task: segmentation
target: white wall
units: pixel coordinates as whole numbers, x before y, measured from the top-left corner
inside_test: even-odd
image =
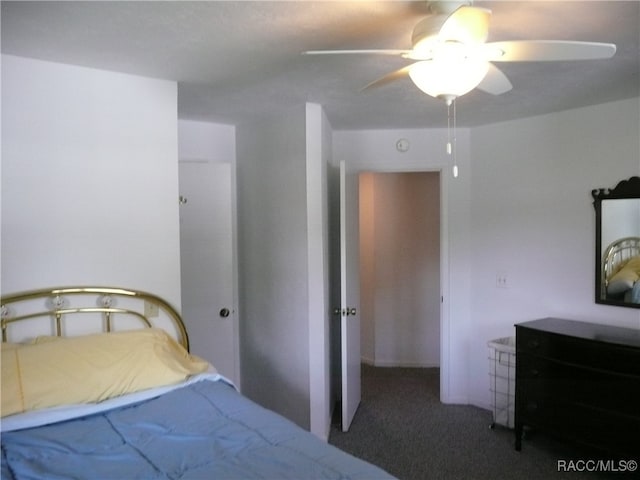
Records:
[[[308,309],[307,268],[305,138],[304,109],[300,108],[276,118],[237,126],[237,149],[239,305],[242,317],[240,324],[242,389],[245,394],[268,408],[274,409],[300,425],[309,428],[309,410]]]
[[[447,403],[467,403],[468,348],[471,341],[469,324],[470,286],[469,236],[470,212],[470,137],[468,129],[457,129],[457,161],[460,168],[460,176],[454,180],[451,175],[451,158],[446,155],[447,129],[410,130],[383,130],[335,131],[333,135],[333,156],[335,161],[345,159],[352,169],[358,171],[391,172],[424,171],[441,171],[441,259],[442,268],[441,287],[443,297],[441,330],[442,346],[440,361],[441,373],[440,398]],[[403,153],[396,151],[396,141],[401,138],[409,139],[410,149]]]
[[[489,406],[487,340],[514,335],[514,323],[550,316],[640,328],[640,310],[594,304],[595,276],[594,254],[595,244],[595,216],[591,194],[593,188],[612,188],[621,180],[640,173],[640,99],[633,99],[472,129],[471,262],[472,282],[470,334],[474,340],[469,346],[469,388],[471,404]],[[497,273],[507,276],[507,288],[496,288]]]
[[[177,153],[177,90],[176,83],[10,56],[2,57],[2,292],[7,293],[40,287],[91,284],[126,287],[150,291],[163,297],[179,309],[181,299],[180,290]]]
[[[235,163],[236,150],[235,126],[231,125],[180,119],[178,122],[178,141],[179,161],[205,161],[215,163]]]
[[[331,129],[320,105],[308,104],[271,118],[237,126],[237,151],[238,258],[241,355],[241,373],[243,393],[263,405],[276,411],[322,438],[327,439],[330,426],[329,332],[328,222],[327,168],[330,158]]]

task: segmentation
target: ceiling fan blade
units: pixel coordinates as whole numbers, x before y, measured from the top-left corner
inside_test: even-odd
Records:
[[[512,88],[512,84],[503,72],[492,64],[489,62],[489,70],[484,78],[476,88],[478,89],[494,95],[499,95],[511,90]]]
[[[302,52],[305,54],[310,55],[341,55],[364,54],[391,55],[393,56],[398,55],[404,55],[409,54],[411,50],[383,49],[366,49],[362,50],[314,50]]]
[[[379,87],[408,76],[409,71],[413,64],[412,64],[392,72],[370,83],[360,90],[363,91]]]
[[[487,40],[489,29],[489,23],[491,15],[491,10],[483,8],[468,6],[462,6],[453,12],[446,20],[440,29],[439,36],[442,40],[455,40],[464,43],[482,43]]]
[[[603,59],[612,57],[616,51],[616,45],[608,43],[552,40],[533,40],[529,41],[507,41],[487,43],[486,47],[492,51],[498,52],[503,51],[502,55],[491,55],[489,61],[554,61],[577,60]]]

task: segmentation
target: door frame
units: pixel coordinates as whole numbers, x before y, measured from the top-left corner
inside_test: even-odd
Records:
[[[449,255],[448,212],[449,208],[448,201],[448,191],[450,178],[448,167],[417,168],[413,166],[406,166],[405,168],[388,166],[372,166],[371,168],[357,169],[358,173],[370,172],[375,173],[421,173],[426,172],[439,173],[440,219],[440,295],[441,299],[440,306],[440,400],[444,403],[450,403],[450,387],[449,383],[450,363],[450,314],[449,291]]]

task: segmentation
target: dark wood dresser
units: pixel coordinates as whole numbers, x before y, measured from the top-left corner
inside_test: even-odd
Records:
[[[638,456],[640,452],[640,330],[608,326],[554,318],[545,318],[516,325],[516,365],[515,420],[516,450],[520,450],[524,426],[531,427],[565,439],[617,455]]]

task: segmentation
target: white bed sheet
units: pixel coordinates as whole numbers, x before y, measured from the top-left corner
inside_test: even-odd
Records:
[[[183,382],[165,386],[158,387],[116,397],[97,403],[66,405],[12,415],[0,419],[0,431],[5,432],[40,426],[96,413],[149,399],[193,383],[205,380],[212,381],[223,381],[237,389],[229,379],[213,371],[192,376]]]

